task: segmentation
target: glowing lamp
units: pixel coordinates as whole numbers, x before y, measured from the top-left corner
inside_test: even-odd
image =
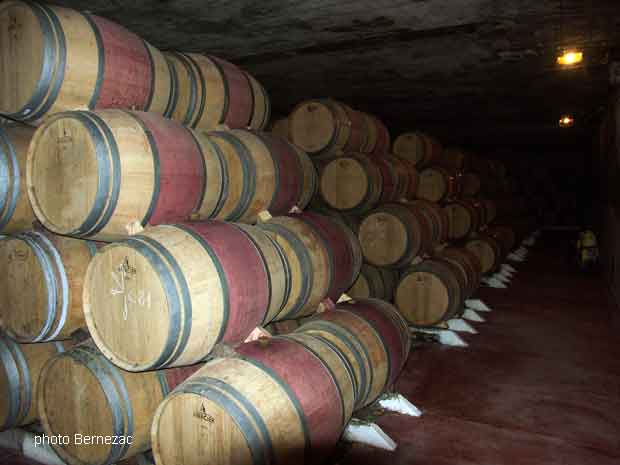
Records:
[[[559,122],[559,126],[562,127],[570,127],[574,125],[574,119],[572,116],[566,115],[560,118]]]
[[[564,66],[569,66],[577,64],[583,61],[583,52],[577,51],[565,51],[562,55],[557,58],[557,64]]]

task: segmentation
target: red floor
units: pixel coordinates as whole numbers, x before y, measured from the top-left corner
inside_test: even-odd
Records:
[[[426,346],[413,351],[397,389],[423,410],[424,416],[418,419],[394,415],[383,416],[377,422],[400,445],[395,453],[390,453],[355,445],[340,464],[418,465],[620,465],[620,345],[614,326],[620,330],[617,320],[619,315],[608,299],[605,286],[601,278],[576,274],[562,258],[563,250],[554,236],[542,240],[507,290],[484,289],[480,295],[495,311],[483,314],[488,322],[476,324],[480,334],[466,337],[471,346],[466,349]],[[0,464],[23,464],[14,458],[0,454]]]
[[[614,328],[620,329],[617,311],[608,299],[602,278],[577,274],[563,259],[563,249],[555,236],[542,239],[507,290],[485,289],[479,294],[495,311],[483,314],[488,322],[475,324],[480,334],[466,337],[470,345],[467,349],[427,346],[413,352],[397,386],[398,390],[424,411],[424,416],[418,419],[394,415],[383,416],[376,422],[400,445],[395,453],[388,453],[356,445],[341,463],[445,465],[620,465],[620,339]]]

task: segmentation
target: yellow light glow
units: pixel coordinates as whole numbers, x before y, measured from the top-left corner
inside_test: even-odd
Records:
[[[570,116],[567,115],[560,118],[559,123],[560,126],[563,127],[568,127],[573,126],[574,122],[574,118]]]
[[[573,65],[579,63],[583,60],[583,52],[571,51],[567,51],[557,58],[557,62],[559,65],[568,66]]]

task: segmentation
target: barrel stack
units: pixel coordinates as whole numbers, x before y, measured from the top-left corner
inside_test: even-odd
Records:
[[[0,424],[3,430],[39,421],[48,436],[118,437],[118,442],[53,444],[61,459],[75,465],[106,465],[134,458],[152,448],[157,465],[288,463],[322,461],[329,456],[355,411],[368,407],[393,386],[411,351],[410,326],[437,326],[462,312],[464,300],[475,294],[485,274],[494,271],[518,241],[520,232],[512,227],[509,174],[502,164],[443,146],[434,137],[418,132],[403,133],[393,141],[381,119],[332,99],[310,99],[297,104],[287,117],[271,123],[270,95],[255,77],[232,63],[206,53],[161,51],[121,25],[89,13],[27,1],[9,0],[0,5],[0,116],[10,122],[0,124],[0,267],[6,271],[0,283]]]

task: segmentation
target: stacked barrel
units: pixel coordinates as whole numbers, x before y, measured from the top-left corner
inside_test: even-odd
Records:
[[[477,166],[494,166],[498,172],[501,163],[485,160],[456,148],[444,148],[436,139],[421,132],[402,133],[394,142],[391,153],[365,153],[347,150],[347,143],[317,143],[316,147],[330,146],[329,150],[320,149],[311,157],[317,167],[319,178],[317,195],[311,203],[313,209],[336,218],[347,225],[359,238],[365,262],[358,278],[348,292],[351,297],[374,297],[393,301],[413,326],[436,326],[463,312],[465,300],[472,296],[480,284],[483,275],[496,271],[502,260],[515,244],[514,234],[508,226],[494,227],[498,206],[488,196],[494,193],[486,188],[485,175]],[[300,104],[286,120],[288,135],[291,139],[309,134],[316,135],[319,127],[331,127],[329,140],[334,141],[345,132],[331,126],[338,112],[326,113],[327,105],[314,101]]]

